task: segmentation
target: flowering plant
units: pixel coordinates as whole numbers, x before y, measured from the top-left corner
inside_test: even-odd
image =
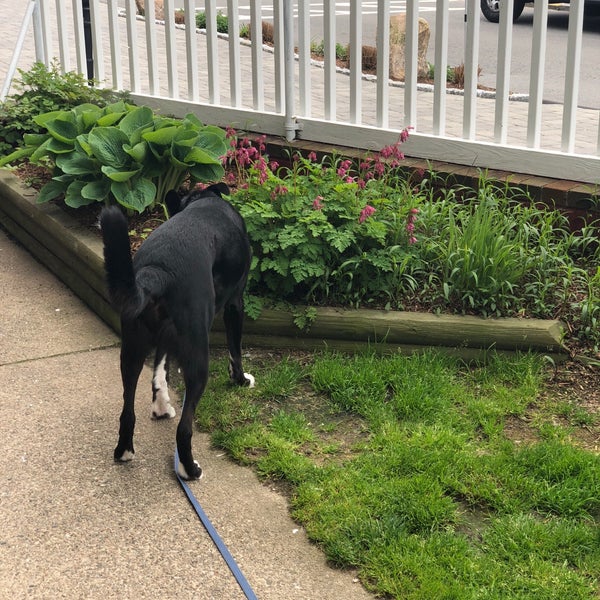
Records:
[[[314,152],[305,157],[298,153],[290,155],[288,165],[282,166],[265,158],[264,136],[252,142],[248,138],[236,139],[234,130],[229,130],[230,148],[226,158],[231,185],[238,184],[232,200],[245,219],[254,250],[253,268],[250,279],[250,292],[294,302],[360,304],[377,303],[383,306],[393,300],[399,291],[398,278],[409,254],[407,247],[416,242],[415,227],[418,200],[399,183],[404,177],[397,171],[402,157],[399,147],[405,136],[383,152],[357,161],[337,156],[326,156],[320,160]]]

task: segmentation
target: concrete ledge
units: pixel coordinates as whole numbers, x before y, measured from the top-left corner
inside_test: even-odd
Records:
[[[369,346],[382,350],[400,348],[409,354],[433,346],[469,360],[485,358],[485,354],[492,349],[504,352],[527,350],[553,354],[556,359],[567,356],[561,342],[564,331],[562,323],[556,320],[519,319],[515,318],[487,319],[478,317],[375,310],[349,310],[319,308],[315,319],[308,331],[300,331],[293,323],[294,317],[289,312],[265,309],[257,321],[246,320],[244,341],[247,345],[310,349],[329,348],[350,351]],[[108,302],[104,281],[101,239],[81,226],[57,206],[36,204],[36,194],[26,187],[9,171],[0,171],[0,224],[17,239],[42,263],[57,276],[114,330],[119,331],[119,318]],[[221,320],[216,319],[212,340],[219,344],[224,342],[224,331]]]

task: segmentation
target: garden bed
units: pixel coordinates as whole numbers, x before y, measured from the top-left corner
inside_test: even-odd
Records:
[[[434,346],[469,360],[483,358],[490,349],[508,352],[527,350],[551,354],[554,360],[566,359],[568,355],[561,342],[564,333],[561,321],[512,318],[488,319],[473,316],[443,315],[382,310],[318,308],[314,319],[306,330],[300,330],[293,322],[303,308],[288,311],[265,309],[257,320],[247,319],[245,327],[245,345],[311,349],[326,348],[352,350],[367,346],[384,349],[396,349],[411,352]],[[119,319],[109,303],[105,292],[101,239],[55,204],[37,205],[35,191],[25,187],[19,179],[9,172],[0,172],[0,223],[38,259],[54,273],[116,331],[119,327]],[[215,324],[213,340],[219,343],[225,341],[219,318]]]

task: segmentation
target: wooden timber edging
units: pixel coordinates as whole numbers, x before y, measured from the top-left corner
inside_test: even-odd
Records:
[[[256,321],[245,319],[244,345],[310,349],[326,348],[351,351],[370,346],[376,350],[400,348],[409,354],[432,346],[470,360],[485,358],[485,354],[491,350],[512,352],[520,350],[531,350],[552,355],[555,359],[566,358],[567,354],[561,342],[565,329],[560,321],[510,318],[486,319],[479,317],[362,309],[346,310],[331,308],[317,308],[315,319],[306,331],[299,330],[294,323],[294,316],[288,311],[265,309]],[[23,186],[18,178],[8,171],[0,170],[0,224],[60,279],[100,317],[114,329],[119,331],[119,318],[108,302],[104,279],[101,238],[83,227],[59,207],[51,204],[36,205],[36,192]],[[224,343],[224,330],[218,318],[213,329],[213,342]]]

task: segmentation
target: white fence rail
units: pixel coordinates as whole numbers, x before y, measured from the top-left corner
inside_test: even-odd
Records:
[[[402,128],[414,127],[405,149],[406,155],[479,167],[600,184],[600,110],[577,106],[582,49],[584,0],[571,0],[563,104],[543,104],[548,3],[538,1],[534,6],[528,101],[514,101],[509,94],[513,23],[506,16],[512,13],[513,0],[501,0],[495,94],[478,91],[478,73],[481,19],[478,0],[465,0],[464,55],[464,93],[446,91],[450,13],[448,0],[429,0],[429,11],[421,14],[419,0],[406,0],[406,62],[404,83],[389,81],[389,47],[390,0],[343,2],[347,15],[335,17],[342,3],[275,0],[269,3],[251,0],[242,17],[239,0],[227,0],[224,12],[229,16],[229,32],[238,31],[241,23],[246,24],[252,41],[217,33],[217,0],[182,0],[186,23],[178,26],[173,18],[157,21],[155,0],[145,0],[146,18],[136,15],[135,0],[37,0],[36,23],[37,57],[47,63],[56,57],[64,70],[74,69],[86,74],[85,30],[83,5],[89,1],[94,75],[103,86],[130,91],[134,100],[180,116],[192,110],[205,122],[279,136],[375,150],[396,141]],[[425,14],[434,27],[435,84],[426,87],[417,82],[418,48],[418,19]],[[376,4],[376,27],[377,68],[375,75],[364,75],[359,67],[365,30],[364,6]],[[347,19],[351,69],[336,69],[336,24],[339,18]],[[324,62],[311,59],[312,26],[316,11],[322,20]],[[273,25],[274,46],[262,45],[262,21]],[[195,10],[204,10],[207,20],[206,30],[196,30]],[[175,14],[175,0],[164,0],[165,15]]]

